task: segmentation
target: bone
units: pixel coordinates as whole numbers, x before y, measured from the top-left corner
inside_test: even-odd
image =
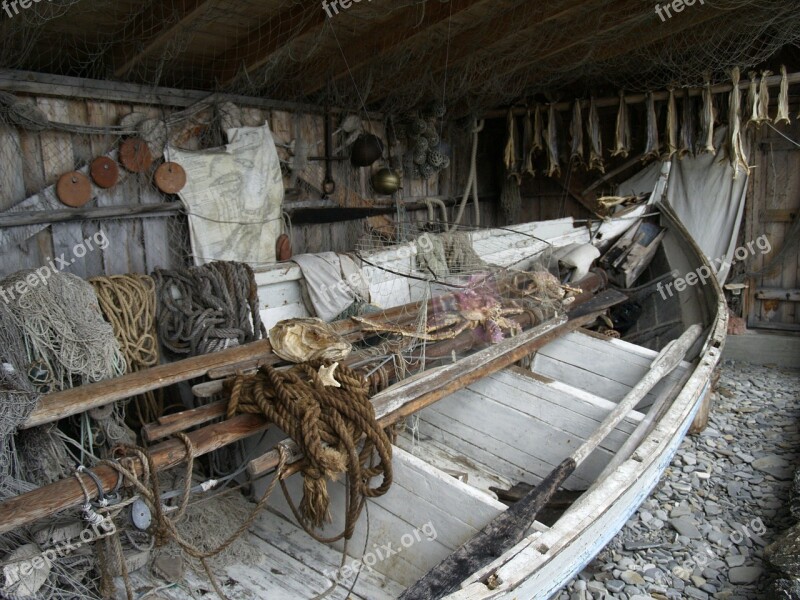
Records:
[[[698,153],[705,153],[716,154],[716,149],[714,145],[714,132],[715,118],[713,102],[713,96],[711,88],[710,78],[707,78],[705,86],[702,92],[702,107],[700,115],[701,135],[698,141]]]
[[[782,64],[781,69],[781,80],[777,114],[774,122],[776,125],[781,123],[790,124],[789,110],[788,87],[788,79],[786,67]]]
[[[739,68],[735,67],[731,73],[733,89],[730,94],[729,117],[729,128],[727,142],[729,160],[734,171],[734,179],[738,177],[740,170],[744,170],[745,173],[749,173],[749,167],[746,160],[742,141],[741,130],[741,99],[738,87],[740,76]]]
[[[695,114],[692,107],[693,102],[687,90],[686,89],[682,99],[682,118],[680,134],[680,145],[678,151],[678,158],[681,159],[688,155],[693,155],[696,141],[696,123]]]

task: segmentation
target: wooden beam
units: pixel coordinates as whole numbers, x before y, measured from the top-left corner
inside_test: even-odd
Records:
[[[88,220],[116,219],[130,217],[142,218],[149,217],[165,217],[182,212],[183,208],[179,201],[170,203],[143,205],[130,205],[106,207],[95,207],[46,211],[14,212],[0,214],[0,228],[45,224],[61,223]]]
[[[694,11],[690,26],[674,19],[647,32],[636,36],[629,43],[616,45],[610,43],[592,53],[592,62],[600,63],[629,54],[635,50],[656,44],[667,38],[671,37],[692,28],[697,28],[709,21],[721,16],[727,16],[727,12],[709,5],[699,7]],[[639,15],[635,12],[640,9],[638,3],[631,17],[620,21],[612,21],[609,27],[598,29],[596,23],[584,27],[578,31],[568,30],[568,37],[576,36],[574,40],[562,46],[556,46],[543,54],[536,56],[539,62],[546,59],[552,59],[571,49],[575,49],[582,57],[586,52],[585,45],[590,42],[593,36],[607,35],[622,31],[639,23]],[[511,78],[519,75],[521,71],[532,68],[532,65],[513,65],[507,70],[492,73],[495,78]],[[564,68],[568,69],[569,62],[561,58],[564,63]],[[535,83],[536,79],[528,81],[528,85]],[[618,97],[612,106],[618,105]],[[780,84],[780,76],[775,77]]]
[[[140,13],[126,29],[135,36],[141,32],[143,36],[139,38],[134,37],[134,43],[127,39],[112,47],[109,52],[109,60],[114,70],[114,77],[125,77],[137,64],[157,50],[163,47],[184,31],[213,4],[215,0],[174,0],[169,2],[157,2],[148,4],[149,8]]]
[[[8,69],[0,69],[0,90],[37,96],[49,96],[75,99],[151,105],[168,107],[185,108],[203,102],[232,102],[240,106],[314,114],[324,114],[326,109],[317,105],[275,100],[232,94],[215,94],[200,90],[189,90],[110,81],[48,74]],[[333,113],[350,113],[337,108],[330,108]],[[372,112],[373,118],[382,119],[382,115]]]
[[[436,74],[446,69],[451,69],[474,56],[479,52],[484,51],[489,55],[493,54],[491,49],[501,42],[505,42],[517,35],[529,33],[531,29],[556,20],[568,18],[585,9],[581,4],[573,3],[565,7],[560,6],[534,19],[530,19],[531,3],[526,2],[488,22],[481,22],[453,37],[448,46],[447,40],[442,40],[442,49],[425,58],[426,65],[430,66],[430,74]],[[397,88],[398,82],[407,81],[416,83],[417,79],[411,72],[419,70],[419,62],[411,61],[408,67],[400,72],[393,74],[391,81],[376,87],[375,93],[368,98],[372,102],[383,98]],[[484,44],[481,42],[488,31],[504,31],[503,36],[498,40]],[[565,26],[565,36],[571,36],[570,29]]]
[[[322,26],[326,18],[326,13],[320,5],[298,2],[268,20],[253,31],[247,33],[243,41],[221,55],[214,58],[214,62],[222,65],[218,80],[222,86],[227,86],[234,82],[241,73],[251,73],[268,62],[275,52],[299,37],[307,34]]]
[[[117,401],[183,381],[203,376],[211,369],[221,367],[227,364],[244,361],[255,356],[266,354],[272,350],[268,340],[260,340],[248,344],[214,353],[185,359],[174,363],[159,365],[149,369],[98,382],[45,395],[39,401],[38,405],[21,426],[24,429],[48,423]]]
[[[767,288],[758,288],[756,291],[755,297],[760,300],[776,300],[790,302],[800,302],[800,289],[789,289]]]
[[[319,61],[318,65],[304,74],[304,78],[309,82],[302,87],[303,95],[307,96],[324,88],[329,81],[336,81],[377,61],[386,61],[389,53],[411,47],[424,37],[430,35],[432,28],[464,11],[483,4],[494,4],[494,0],[452,0],[444,3],[439,2],[427,3],[424,7],[424,15],[421,22],[419,16],[419,5],[412,4],[398,9],[398,14],[391,19],[377,24],[366,36],[361,36],[342,46],[346,64],[340,60],[338,54],[333,61]],[[342,65],[328,78],[327,76],[336,65]]]
[[[0,534],[6,533],[40,519],[49,517],[67,509],[75,507],[84,502],[84,495],[81,487],[74,476],[56,482],[17,496],[0,503]],[[247,414],[214,424],[187,434],[192,443],[196,457],[204,455],[263,431],[267,425],[263,416]],[[179,440],[173,438],[149,449],[157,471],[162,471],[177,466],[186,459],[186,446]],[[110,467],[102,466],[92,470],[106,491],[116,486],[117,472]],[[141,476],[142,470],[139,461],[134,461],[131,466]],[[90,491],[95,489],[88,477],[83,478]]]

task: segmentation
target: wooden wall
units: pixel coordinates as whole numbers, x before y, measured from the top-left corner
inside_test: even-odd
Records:
[[[800,238],[790,235],[791,228],[800,216],[800,147],[790,140],[800,140],[800,123],[796,120],[790,125],[777,125],[778,131],[766,126],[754,132],[754,143],[750,163],[755,165],[748,192],[745,222],[739,244],[745,244],[766,235],[772,251],[763,255],[759,249],[744,266],[748,272],[760,272],[771,263],[775,267],[747,279],[749,287],[745,293],[744,313],[748,327],[800,332]],[[780,261],[772,261],[785,245],[788,245]]]
[[[65,269],[83,277],[133,272],[151,272],[157,268],[172,268],[189,263],[188,229],[183,215],[165,214],[143,218],[91,220],[52,224],[20,245],[0,248],[0,277],[21,269],[34,268],[63,253],[70,258],[74,246],[102,231],[109,240],[108,249],[89,252]],[[115,134],[86,135],[52,131],[33,132],[0,123],[0,214],[56,182],[60,174],[87,165],[92,159],[116,148],[120,140]],[[16,96],[39,108],[51,121],[105,127],[117,125],[125,115],[140,111],[152,118],[165,118],[175,109],[151,105],[60,96],[20,94]],[[305,112],[267,109],[240,104],[243,126],[256,126],[269,121],[282,159],[292,160],[288,150],[282,146],[299,137],[306,143],[309,155],[324,155],[324,115]],[[449,126],[442,138],[453,147],[451,167],[426,182],[406,175],[399,196],[404,203],[413,203],[422,198],[460,196],[469,171],[470,135],[461,127]],[[318,224],[297,224],[290,227],[294,252],[352,251],[369,226],[384,222],[392,216]],[[378,164],[368,169],[353,169],[347,160],[334,163],[333,175],[338,187],[331,199],[343,207],[392,204],[391,196],[376,197],[369,183],[370,172],[384,165]],[[98,193],[87,207],[157,205],[178,200],[160,193],[152,184],[150,174],[130,175],[108,193]],[[309,161],[295,179],[287,168],[284,173],[286,186],[301,191],[287,196],[284,208],[320,198],[325,163]],[[199,113],[171,134],[180,146],[197,147],[210,137],[208,128],[213,126],[213,113],[209,110]],[[479,155],[482,194],[491,195],[481,206],[481,226],[501,225],[494,202],[490,202],[494,187],[484,148]],[[428,218],[426,209],[409,213],[409,219],[421,224]],[[469,205],[462,223],[473,224],[473,210]],[[372,130],[383,137],[383,123],[373,122]],[[339,145],[342,139],[337,136],[333,145]]]

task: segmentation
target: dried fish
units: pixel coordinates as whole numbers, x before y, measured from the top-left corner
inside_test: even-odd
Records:
[[[647,125],[647,142],[644,154],[642,160],[645,161],[650,159],[659,157],[661,145],[659,139],[657,117],[654,98],[652,93],[648,93],[646,97]]]
[[[603,158],[602,135],[599,116],[596,105],[595,99],[593,96],[590,100],[588,127],[588,132],[590,141],[589,168],[604,173],[605,171]]]
[[[621,156],[623,158],[627,158],[631,149],[631,136],[630,123],[627,104],[624,98],[624,92],[622,89],[619,93],[620,101],[616,121],[615,147],[611,157]]]
[[[750,78],[748,90],[747,109],[749,116],[748,124],[753,123],[758,123],[760,110],[759,97],[757,83],[757,74],[754,70],[749,73]]]
[[[527,109],[524,121],[523,134],[523,149],[524,159],[523,174],[535,175],[535,170],[533,164],[533,126],[531,113],[530,109]]]
[[[548,110],[548,120],[546,134],[548,165],[547,175],[550,177],[560,177],[561,171],[559,162],[558,143],[558,135],[556,121],[556,113],[555,104],[551,103]]]
[[[773,73],[767,69],[761,73],[761,79],[759,87],[759,102],[758,119],[757,121],[759,125],[766,122],[770,122],[771,120],[769,116],[769,105],[770,101],[769,94],[769,90],[767,82],[767,78]]]
[[[702,109],[700,115],[701,135],[698,141],[698,153],[705,153],[716,154],[716,149],[714,146],[714,132],[715,118],[710,79],[711,78],[707,77],[705,86],[702,92]]]
[[[507,117],[507,124],[508,136],[504,152],[504,162],[507,172],[514,172],[516,164],[516,126],[512,108],[510,108]]]
[[[775,120],[775,124],[783,123],[790,124],[789,110],[788,89],[788,79],[786,67],[782,64],[781,69],[781,80],[777,115]]]
[[[680,134],[680,146],[678,150],[678,158],[682,159],[689,154],[693,155],[696,141],[696,123],[695,114],[692,108],[692,99],[689,94],[689,90],[684,90],[684,94],[682,100],[682,118]]]
[[[678,149],[678,124],[677,107],[675,98],[674,89],[670,88],[668,92],[667,121],[666,127],[667,149],[666,157],[671,159]]]
[[[573,105],[572,118],[570,126],[571,148],[570,160],[575,160],[580,165],[584,164],[583,129],[583,123],[581,105],[581,101],[576,99]]]
[[[534,130],[532,150],[537,153],[544,151],[543,133],[542,114],[540,105],[537,102],[534,112]]]
[[[734,172],[734,180],[738,176],[740,169],[744,169],[745,173],[749,173],[749,167],[746,160],[743,145],[741,131],[741,95],[739,90],[740,72],[737,66],[732,71],[731,75],[733,88],[730,93],[729,113],[728,117],[729,121],[729,128],[727,140],[728,152],[728,157]]]

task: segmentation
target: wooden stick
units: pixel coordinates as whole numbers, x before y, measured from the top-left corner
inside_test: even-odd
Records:
[[[410,377],[372,397],[377,419],[381,427],[387,427],[452,393],[517,361],[553,340],[595,320],[598,313],[592,314],[569,321],[564,317],[555,318],[514,337],[509,338],[458,361],[436,369],[427,370],[415,377]],[[276,467],[279,459],[278,450],[273,450],[249,462],[248,471],[252,477],[262,476]],[[294,466],[286,471],[287,477],[301,468],[297,461],[300,456],[296,445],[289,439],[280,443],[292,452],[294,459],[289,461]]]
[[[271,351],[271,346],[268,340],[261,340],[245,345],[154,367],[103,381],[45,395],[40,399],[37,407],[20,427],[25,429],[45,424],[126,398],[205,375],[210,369],[246,360],[254,355],[262,355]]]
[[[227,401],[217,401],[206,405],[160,418],[157,423],[151,423],[140,428],[144,440],[151,442],[168,437],[178,432],[186,430],[196,426],[205,424],[217,418],[226,416]]]
[[[20,527],[78,505],[84,501],[84,496],[81,488],[75,477],[70,477],[12,498],[0,503],[0,534],[6,533]],[[241,440],[264,430],[267,425],[265,419],[258,415],[239,415],[231,419],[203,428],[187,434],[193,445],[196,456],[200,456]],[[178,465],[186,459],[186,448],[180,440],[168,440],[149,449],[158,472]],[[93,470],[106,490],[113,488],[117,480],[117,472],[109,467],[102,466]],[[138,461],[133,461],[138,475],[142,473]],[[89,490],[95,490],[94,486],[89,482]]]
[[[698,324],[692,326],[677,340],[670,342],[653,361],[648,372],[610,413],[590,437],[544,479],[540,485],[532,490],[520,501],[486,525],[481,531],[446,558],[400,596],[400,600],[429,600],[442,597],[454,591],[463,580],[473,573],[483,568],[521,540],[527,529],[555,492],[574,471],[599,445],[602,441],[630,412],[655,385],[678,366],[688,350],[702,333],[702,327]]]

